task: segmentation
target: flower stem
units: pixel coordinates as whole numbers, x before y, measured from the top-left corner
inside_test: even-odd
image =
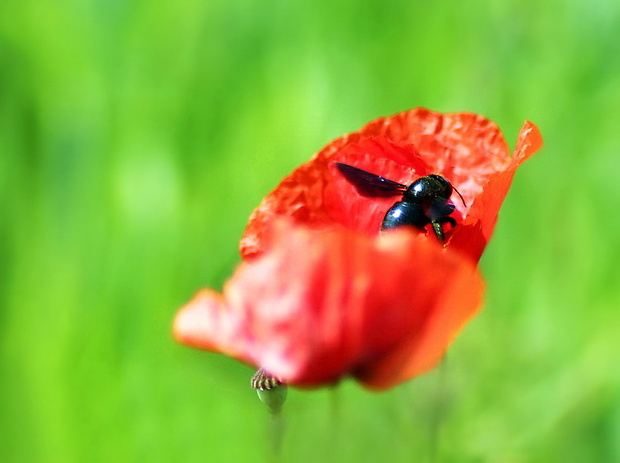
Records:
[[[278,463],[281,459],[281,454],[283,439],[285,428],[285,422],[280,409],[276,411],[270,413],[269,433],[271,460],[274,463]]]
[[[434,413],[431,414],[432,418],[429,426],[430,430],[429,435],[429,463],[436,463],[440,443],[441,425],[445,415],[447,375],[447,355],[444,356],[438,368],[436,393],[435,408]]]

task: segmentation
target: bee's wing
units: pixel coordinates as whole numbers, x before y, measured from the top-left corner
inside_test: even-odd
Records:
[[[407,186],[380,176],[371,173],[344,163],[335,162],[334,164],[339,171],[345,178],[349,182],[354,186],[360,195],[368,197],[389,197],[403,194],[406,190]]]

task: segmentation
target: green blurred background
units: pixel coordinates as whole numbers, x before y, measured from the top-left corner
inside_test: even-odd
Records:
[[[546,148],[521,168],[505,204],[496,233],[481,263],[488,282],[487,308],[459,337],[442,369],[382,394],[369,393],[350,381],[333,390],[291,391],[286,406],[282,461],[620,462],[619,284],[618,269],[620,224],[616,217],[620,163],[620,5],[615,1],[372,1],[186,0],[157,2],[105,0],[1,0],[0,11],[0,462],[269,462],[269,417],[248,384],[252,370],[231,360],[176,345],[170,335],[173,314],[200,286],[220,287],[238,261],[237,244],[249,212],[282,177],[337,135],[356,130],[371,119],[421,105],[438,111],[474,111],[499,123],[512,147],[525,118],[540,125]]]

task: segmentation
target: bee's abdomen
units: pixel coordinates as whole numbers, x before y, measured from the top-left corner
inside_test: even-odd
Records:
[[[423,229],[429,222],[420,205],[410,202],[402,201],[396,203],[389,209],[384,218],[381,226],[381,230],[396,228],[402,226],[412,226]]]

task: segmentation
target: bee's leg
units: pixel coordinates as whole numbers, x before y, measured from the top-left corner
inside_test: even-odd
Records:
[[[449,223],[453,229],[457,224],[456,220],[453,218],[448,216],[444,216],[430,222],[431,223],[435,234],[439,240],[443,242],[445,238],[443,227],[443,223]]]
[[[452,228],[456,227],[457,223],[455,219],[453,217],[447,216],[446,216],[439,218],[437,221],[442,224],[445,223],[450,223],[450,224]]]
[[[435,220],[431,221],[432,226],[433,230],[439,241],[443,242],[445,238],[441,221],[440,220],[442,219],[437,219],[439,220]]]

